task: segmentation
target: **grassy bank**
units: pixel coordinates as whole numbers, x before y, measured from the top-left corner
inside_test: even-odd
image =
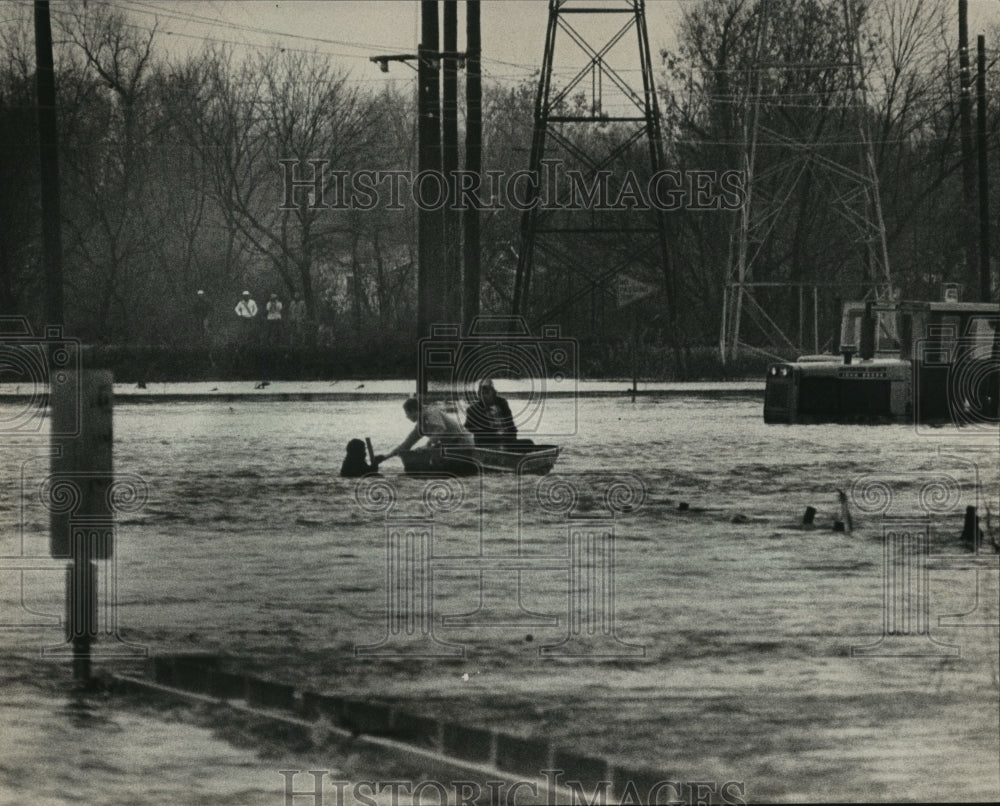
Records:
[[[245,348],[229,345],[219,347],[146,345],[95,345],[86,347],[84,361],[88,367],[111,369],[117,381],[125,383],[156,382],[255,380],[328,380],[345,378],[370,379],[413,378],[417,372],[412,344],[385,343],[307,347],[289,346],[263,348],[258,345]],[[695,381],[754,380],[763,378],[770,359],[747,353],[723,366],[716,348],[700,346],[687,348],[679,353],[666,347],[646,346],[640,352],[634,367],[631,353],[622,355],[610,350],[580,350],[579,370],[581,379],[630,379],[636,369],[639,381]]]

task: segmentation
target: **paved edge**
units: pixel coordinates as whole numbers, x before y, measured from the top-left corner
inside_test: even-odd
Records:
[[[305,402],[327,402],[340,401],[349,402],[399,400],[406,396],[405,392],[375,392],[366,394],[346,392],[304,392],[188,393],[136,394],[118,392],[113,399],[116,404],[145,404],[191,402],[216,402],[227,403],[253,401],[280,402],[298,401]],[[761,384],[760,388],[744,389],[668,389],[638,390],[633,394],[637,398],[683,397],[732,398],[763,398],[765,388]],[[547,399],[632,398],[633,392],[629,389],[603,391],[554,392],[545,394]],[[30,403],[38,407],[48,407],[48,393],[40,395],[0,395],[0,403]],[[530,394],[514,392],[504,395],[508,399],[532,399]]]
[[[514,785],[533,786],[558,796],[558,803],[589,790],[588,800],[601,790],[610,798],[613,793],[634,798],[671,784],[670,776],[660,771],[561,747],[544,737],[526,737],[505,733],[494,727],[476,727],[410,712],[400,707],[372,699],[304,690],[289,684],[225,669],[232,657],[199,654],[150,657],[143,677],[123,675],[115,678],[143,690],[209,703],[296,726],[329,728],[334,735],[366,743],[435,765],[442,771],[470,772]]]
[[[476,775],[487,780],[502,781],[509,785],[524,781],[526,777],[488,765],[462,760],[446,754],[393,739],[355,732],[329,724],[323,727],[332,735],[361,744],[388,751],[409,761],[416,762],[437,779],[446,780],[452,775],[452,780],[459,780],[458,776]],[[111,674],[109,679],[122,690],[131,693],[142,693],[184,702],[195,702],[227,708],[268,721],[310,729],[316,727],[316,721],[283,713],[279,710],[259,708],[229,699],[202,694],[153,682],[129,675]],[[545,798],[545,802],[566,803],[573,797],[573,790],[559,786],[550,787],[548,779],[538,778],[530,781]],[[550,794],[557,799],[553,802]]]

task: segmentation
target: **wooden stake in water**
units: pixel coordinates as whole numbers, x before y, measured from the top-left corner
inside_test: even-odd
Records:
[[[633,316],[632,349],[632,368],[633,379],[631,395],[631,401],[634,404],[637,391],[638,367],[639,337],[638,318]]]

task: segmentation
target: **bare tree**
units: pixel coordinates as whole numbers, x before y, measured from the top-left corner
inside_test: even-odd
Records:
[[[10,23],[0,27],[0,96],[0,150],[0,314],[27,313],[31,307],[31,299],[40,295],[37,277],[42,273],[36,264],[38,229],[36,222],[35,205],[38,196],[36,119],[34,114],[35,96],[33,77],[34,63],[30,34],[27,25]]]
[[[317,313],[316,270],[322,262],[332,260],[343,246],[346,227],[339,210],[330,209],[336,195],[332,185],[334,172],[362,168],[372,142],[376,141],[381,116],[377,104],[350,85],[345,74],[337,71],[318,55],[273,51],[253,56],[236,65],[225,51],[208,51],[204,56],[205,91],[189,117],[191,143],[199,150],[211,176],[213,196],[229,226],[251,247],[251,251],[266,265],[244,267],[245,278],[263,280],[272,272],[288,294],[301,291],[311,316]],[[291,190],[292,206],[286,205],[285,161],[293,161],[294,179],[308,178],[319,160],[330,185],[323,188],[322,200],[302,186]]]
[[[949,88],[949,59],[944,44],[944,4],[938,0],[897,0],[830,2],[815,0],[728,0],[695,4],[685,14],[678,51],[663,53],[667,68],[664,110],[667,143],[678,168],[739,169],[754,152],[752,214],[758,216],[750,247],[755,260],[753,280],[870,282],[869,240],[877,227],[872,188],[858,178],[870,173],[864,149],[872,148],[893,276],[906,282],[912,266],[911,255],[911,237],[920,209],[932,204],[956,165],[943,155],[955,152],[945,112]],[[675,229],[686,291],[680,295],[693,301],[691,327],[702,327],[706,342],[718,328],[722,290],[733,264],[740,222],[739,214],[681,211]],[[776,307],[794,314],[795,305],[776,298]],[[867,231],[861,232],[860,218],[868,218]],[[859,199],[868,197],[867,213]]]
[[[145,173],[149,162],[149,137],[156,124],[155,111],[148,102],[148,80],[151,73],[155,30],[139,31],[129,24],[122,12],[109,6],[70,5],[55,15],[55,24],[70,47],[70,58],[77,62],[77,70],[62,77],[75,97],[67,107],[64,158],[72,178],[68,184],[70,209],[65,221],[69,235],[67,246],[72,258],[67,279],[71,287],[89,289],[80,301],[93,306],[81,318],[87,323],[83,332],[100,339],[134,336],[135,308],[142,304],[144,268],[149,263],[151,243],[143,219]]]

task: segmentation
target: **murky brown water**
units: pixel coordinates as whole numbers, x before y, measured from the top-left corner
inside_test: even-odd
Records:
[[[316,690],[347,691],[406,702],[410,709],[554,739],[568,747],[663,771],[679,781],[744,781],[750,800],[995,799],[1000,795],[996,570],[981,572],[979,609],[960,626],[939,623],[939,617],[976,609],[975,572],[944,568],[939,556],[956,554],[965,506],[991,504],[998,525],[999,454],[996,434],[944,428],[918,433],[903,427],[766,427],[761,421],[759,399],[672,399],[555,401],[548,415],[566,432],[556,474],[543,480],[490,477],[451,486],[462,501],[433,517],[435,636],[465,649],[464,659],[355,657],[355,646],[377,643],[386,633],[386,516],[359,507],[354,484],[336,477],[347,438],[372,435],[378,450],[395,445],[409,429],[396,402],[121,404],[115,414],[117,471],[140,475],[149,486],[149,502],[119,524],[119,622],[122,634],[156,652],[221,652],[249,669]],[[878,641],[883,625],[883,519],[875,498],[855,488],[854,533],[836,533],[837,491],[865,480],[886,482],[893,496],[887,515],[911,518],[930,512],[929,610],[932,639],[961,648],[961,657],[946,657],[938,644],[910,644],[921,657],[851,657],[851,648]],[[539,657],[539,647],[558,644],[582,603],[568,599],[567,530],[585,518],[609,520],[614,514],[616,657]],[[24,554],[45,554],[47,517],[34,492],[47,467],[45,439],[7,439],[0,490],[3,555],[20,553],[16,523],[24,521]],[[399,464],[383,468],[397,502],[389,516],[428,524],[427,480],[398,477]],[[61,610],[62,574],[27,573],[25,603],[43,614]],[[632,511],[609,511],[604,491],[625,474],[645,487],[644,502]],[[0,632],[1,645],[21,654],[59,639],[57,627]],[[473,612],[491,593],[506,625],[441,624],[440,619]],[[15,575],[1,571],[0,610],[11,621],[19,611]],[[475,571],[478,556],[520,558],[520,609],[515,571]],[[538,497],[558,500],[559,482],[576,491],[573,510],[544,509]],[[819,509],[813,531],[797,525],[807,504]],[[143,775],[180,776],[176,768]]]

